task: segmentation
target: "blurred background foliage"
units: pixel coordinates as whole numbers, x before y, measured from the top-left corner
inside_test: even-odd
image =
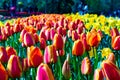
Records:
[[[16,6],[16,11],[20,11],[35,12],[50,13],[73,13],[80,12],[81,14],[86,13],[90,13],[105,14],[110,14],[108,13],[113,12],[117,10],[118,12],[118,9],[120,13],[120,0],[0,0],[1,1],[0,4],[0,9],[5,9],[9,10],[9,8],[13,5],[11,5],[13,1],[17,3],[16,4],[14,3]],[[116,13],[117,15],[117,12]]]

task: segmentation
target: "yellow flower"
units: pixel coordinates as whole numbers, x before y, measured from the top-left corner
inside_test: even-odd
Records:
[[[107,58],[110,53],[112,53],[111,49],[109,48],[104,48],[101,50],[102,56],[102,58],[106,57]]]
[[[91,59],[93,57],[96,55],[96,48],[90,48],[92,49],[88,52]]]

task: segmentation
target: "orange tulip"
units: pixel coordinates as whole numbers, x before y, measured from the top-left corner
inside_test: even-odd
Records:
[[[7,72],[1,62],[0,63],[0,73],[1,77],[0,75],[0,80],[8,80],[8,76]]]
[[[28,48],[27,51],[28,65],[31,67],[38,67],[43,61],[43,56],[41,50],[37,47],[32,46]]]
[[[24,42],[25,46],[31,46],[35,44],[35,41],[32,35],[33,34],[31,34],[28,32],[27,31],[24,35]]]
[[[19,57],[15,55],[11,55],[8,61],[7,68],[8,73],[10,77],[14,78],[19,77],[22,75],[22,67],[20,63]]]
[[[102,63],[102,71],[104,75],[104,76],[106,79],[107,80],[116,80],[120,79],[120,71],[119,70],[114,63],[108,60],[104,61]]]
[[[85,49],[83,44],[81,40],[76,40],[73,45],[72,50],[72,54],[76,56],[82,56],[83,52],[84,54]]]
[[[37,73],[36,80],[54,80],[54,77],[51,70],[47,64],[45,64],[41,63],[38,68]]]
[[[61,35],[59,34],[55,34],[53,41],[53,44],[57,50],[63,49],[64,45],[63,39]]]
[[[120,50],[120,43],[119,45],[120,41],[120,36],[115,36],[117,37],[112,37],[112,41],[111,45],[112,43],[112,48],[116,50]]]
[[[111,37],[115,37],[119,35],[119,32],[117,28],[112,28],[110,31],[110,33]]]
[[[94,29],[91,30],[91,31],[87,33],[87,42],[90,46],[94,47],[92,46],[98,46],[99,42],[100,44],[101,38],[101,34],[99,33]]]
[[[91,46],[87,44],[86,35],[87,34],[83,33],[81,35],[81,39],[85,48],[86,51],[88,51],[92,48],[89,47]]]
[[[101,69],[96,69],[94,73],[94,80],[104,80],[103,74]]]
[[[57,62],[57,55],[55,47],[52,45],[50,45],[45,48],[44,57],[44,62],[47,63],[53,63]]]
[[[8,58],[6,50],[4,47],[0,46],[0,60],[2,63],[6,63],[8,60]]]
[[[7,55],[8,55],[8,59],[9,59],[11,55],[17,55],[17,53],[15,49],[11,47],[6,47]]]
[[[91,63],[88,57],[85,57],[82,61],[81,66],[81,70],[82,74],[86,74],[84,75],[89,74],[90,74],[92,70],[92,68]]]

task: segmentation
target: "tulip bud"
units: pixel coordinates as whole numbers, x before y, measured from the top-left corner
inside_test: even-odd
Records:
[[[36,80],[54,80],[54,77],[51,70],[47,64],[45,64],[41,63],[38,68],[37,73]]]
[[[41,50],[37,47],[31,46],[31,47],[27,49],[27,52],[28,64],[30,67],[38,67],[43,61],[43,56]]]
[[[64,56],[65,54],[64,50],[58,50],[58,52],[60,56]]]
[[[17,55],[17,53],[15,49],[11,47],[6,47],[7,55],[8,55],[8,59],[9,59],[11,55]]]
[[[104,80],[103,74],[101,69],[96,69],[94,73],[94,80]]]
[[[0,75],[0,80],[8,80],[8,76],[7,72],[1,62],[0,63],[0,73],[1,77]]]
[[[8,73],[10,77],[15,78],[20,77],[22,74],[22,67],[20,63],[19,57],[15,55],[11,55],[8,61],[7,68]]]
[[[72,54],[76,56],[82,56],[83,52],[84,54],[85,49],[83,44],[81,40],[76,40],[73,45],[72,50]]]
[[[50,45],[45,48],[44,57],[44,62],[47,63],[53,63],[57,62],[57,55],[55,47],[52,45]]]
[[[35,41],[32,35],[28,32],[26,32],[24,36],[24,42],[25,46],[31,46],[35,44]]]
[[[6,63],[8,60],[7,52],[6,51],[4,47],[0,46],[0,60],[2,63]]]
[[[69,62],[69,55],[67,55],[67,58],[64,63],[62,69],[62,73],[65,78],[68,79],[71,77],[71,74]]]
[[[114,64],[115,62],[115,57],[114,53],[110,53],[107,58],[107,60],[109,60],[113,62]]]
[[[107,80],[116,80],[120,79],[120,74],[119,70],[116,66],[115,64],[110,61],[106,60],[107,61],[103,61],[102,64],[102,71],[104,75],[104,76],[106,79]]]
[[[81,66],[81,70],[82,74],[86,74],[84,75],[89,74],[90,74],[92,70],[92,68],[91,63],[88,57],[85,57],[82,61]]]
[[[61,35],[59,34],[55,34],[53,41],[53,44],[57,50],[62,49],[63,49],[64,45],[63,39]]]

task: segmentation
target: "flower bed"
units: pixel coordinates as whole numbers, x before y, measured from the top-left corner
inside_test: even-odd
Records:
[[[89,14],[81,15],[77,14],[66,14],[62,15],[58,14],[43,14],[35,16],[29,16],[31,17],[13,19],[8,21],[2,22],[1,21],[0,28],[0,74],[4,76],[0,76],[0,80],[10,80],[14,79],[27,80],[78,80],[101,80],[105,79],[112,80],[116,80],[120,79],[120,69],[119,71],[120,65],[120,44],[119,46],[120,38],[119,34],[120,28],[119,29],[120,23],[120,19],[116,17],[117,18],[110,17],[106,18],[104,15],[98,16],[94,14]]]

